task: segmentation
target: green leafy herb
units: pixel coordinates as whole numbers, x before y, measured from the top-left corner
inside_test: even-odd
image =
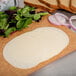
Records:
[[[28,25],[32,23],[32,18],[27,18],[29,19],[23,19],[18,21],[17,24],[17,29],[20,30],[26,27],[28,27]]]
[[[39,20],[41,16],[39,15],[41,14],[35,14],[34,16],[34,20]]]
[[[45,13],[40,13],[39,12],[40,16],[44,16],[50,13],[46,12],[43,12]]]
[[[35,7],[30,7],[30,11],[34,11],[35,9]]]
[[[0,29],[5,29],[5,28],[7,24],[7,20],[8,19],[4,18],[0,20]]]
[[[17,12],[17,14],[21,14],[22,10],[23,9],[18,9]]]
[[[14,27],[10,27],[12,28],[8,28],[5,32],[5,37],[8,37],[12,32],[16,31],[16,28]]]
[[[0,35],[6,37],[7,37],[13,32],[19,30],[23,30],[21,29],[25,28],[29,26],[29,24],[31,24],[33,20],[36,21],[41,19],[41,17],[48,14],[48,12],[38,13],[35,12],[35,8],[34,7],[26,6],[23,8],[18,8],[14,6],[10,7],[7,11],[1,12],[0,10]]]
[[[25,14],[30,11],[30,7],[26,6],[26,7],[22,9],[21,13],[22,15]]]
[[[18,21],[16,27],[17,25],[17,29],[19,29],[19,30],[23,28],[24,24],[24,20],[23,19]]]
[[[0,17],[0,19],[7,18],[8,18],[8,15],[4,14],[1,14]]]
[[[27,17],[32,18],[34,17],[34,15],[29,13],[28,11],[27,13],[22,15],[23,16],[29,18]]]
[[[18,20],[20,20],[22,18],[18,15],[16,15],[15,19]]]
[[[24,23],[24,24],[23,28],[28,27],[28,25],[32,23],[32,18],[28,18]]]
[[[13,6],[8,9],[10,10],[16,10],[18,8],[14,6]]]
[[[0,15],[4,14],[4,12],[0,11]]]

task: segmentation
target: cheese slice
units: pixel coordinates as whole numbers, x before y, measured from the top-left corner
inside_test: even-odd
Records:
[[[57,55],[62,52],[63,49],[66,48],[69,43],[69,38],[67,34],[63,31],[57,28],[53,27],[40,27],[42,28],[38,28],[34,30],[23,34],[15,38],[9,42],[8,42],[4,48],[3,53],[3,57],[4,55],[5,60],[13,66],[17,68],[25,69],[34,67],[38,65],[38,64],[47,60]]]

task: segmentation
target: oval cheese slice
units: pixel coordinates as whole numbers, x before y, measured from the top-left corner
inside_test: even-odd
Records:
[[[13,66],[17,68],[25,69],[34,67],[40,63],[49,59],[57,55],[61,52],[62,52],[62,51],[69,43],[69,38],[66,33],[59,29],[54,27],[40,27],[42,28],[38,28],[34,30],[23,34],[15,38],[9,42],[8,42],[4,48],[3,53],[3,55],[7,62],[8,62]]]

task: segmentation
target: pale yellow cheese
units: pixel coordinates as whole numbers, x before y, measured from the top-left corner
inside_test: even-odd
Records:
[[[38,28],[34,30],[23,34],[15,38],[6,44],[6,45],[3,51],[3,55],[6,61],[12,65],[12,66],[23,69],[31,68],[37,65],[42,62],[47,60],[57,55],[61,52],[62,52],[62,51],[69,43],[69,39],[66,33],[59,29],[54,27],[40,27],[42,28]]]

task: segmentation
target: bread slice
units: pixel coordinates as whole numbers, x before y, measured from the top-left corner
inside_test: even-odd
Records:
[[[59,0],[59,7],[62,9],[66,9],[64,10],[70,11],[70,7],[69,9],[70,4],[70,0]]]
[[[58,6],[58,1],[56,0],[38,0],[41,2],[45,4],[49,7],[51,7],[56,9],[60,8]]]
[[[73,11],[76,11],[76,0],[71,0],[70,7]]]
[[[52,8],[50,8],[44,4],[40,2],[37,0],[25,0],[24,3],[28,5],[33,6],[39,8],[41,8],[45,10],[50,12],[54,12],[56,10]]]
[[[76,11],[71,10],[70,7],[71,0],[58,0],[59,2],[59,6],[60,8],[70,12],[75,14],[76,12]]]

